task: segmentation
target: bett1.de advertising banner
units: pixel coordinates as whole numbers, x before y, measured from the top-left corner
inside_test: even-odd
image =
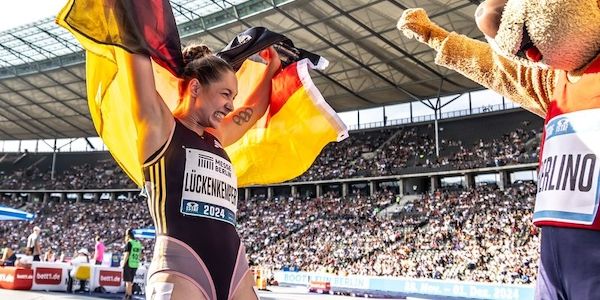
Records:
[[[31,264],[34,273],[33,278],[32,290],[59,291],[66,291],[69,268],[72,268],[68,263],[55,263],[35,262]]]
[[[29,269],[23,269],[12,267],[0,267],[0,288],[4,289],[23,290],[30,290],[32,286],[33,280],[33,270]]]
[[[56,263],[34,262],[31,269],[10,267],[0,267],[0,288],[4,289],[23,290],[60,291],[66,291],[69,272],[74,268],[70,264],[64,263]],[[101,286],[109,293],[124,292],[124,286],[122,270],[119,268],[90,265],[90,277],[88,281],[88,287],[93,290]],[[145,268],[135,275],[143,279],[146,275]]]

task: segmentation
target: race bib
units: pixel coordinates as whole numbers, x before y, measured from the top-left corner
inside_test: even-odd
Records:
[[[183,179],[183,183],[182,198],[180,210],[181,214],[197,217],[201,217],[210,218],[230,223],[234,226],[236,222],[237,202],[237,179],[231,163],[225,159],[213,153],[201,150],[186,148],[186,154],[185,171]]]
[[[599,198],[599,173],[600,165],[597,161],[597,157],[600,153],[600,109],[591,109],[559,115],[553,118],[544,126],[546,133],[541,163],[538,175],[538,188],[534,216],[534,221],[555,221],[578,224],[589,225],[593,223],[597,214]]]

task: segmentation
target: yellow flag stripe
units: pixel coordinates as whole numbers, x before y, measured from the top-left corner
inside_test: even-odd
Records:
[[[148,192],[149,194],[149,207],[151,215],[154,221],[155,224],[157,220],[157,216],[155,211],[154,210],[154,202],[156,201],[155,186],[154,174],[153,170],[153,166],[149,166],[150,184],[150,188]]]
[[[154,209],[157,215],[156,224],[156,232],[162,232],[162,230],[161,221],[162,217],[160,213],[160,201],[162,196],[161,181],[159,170],[159,165],[154,163],[153,167],[154,177],[156,181],[155,183],[156,195],[154,203]]]
[[[162,185],[161,186],[162,196],[161,204],[162,224],[162,229],[164,234],[168,233],[167,232],[166,215],[166,186],[165,165],[165,158],[163,157],[160,161],[160,169],[161,181]]]

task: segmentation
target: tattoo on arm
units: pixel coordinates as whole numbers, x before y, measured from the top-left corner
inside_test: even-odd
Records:
[[[240,110],[240,111],[233,115],[232,120],[234,123],[241,126],[244,123],[246,123],[250,121],[252,117],[253,113],[253,109],[249,107],[247,107]]]

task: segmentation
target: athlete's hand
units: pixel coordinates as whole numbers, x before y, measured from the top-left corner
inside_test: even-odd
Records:
[[[275,49],[271,46],[261,51],[260,51],[259,55],[267,62],[267,69],[268,75],[269,75],[271,79],[276,73],[280,71],[281,67],[281,61],[279,55]]]

